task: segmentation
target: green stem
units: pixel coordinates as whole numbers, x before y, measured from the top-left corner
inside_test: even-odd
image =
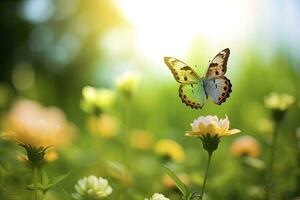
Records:
[[[128,169],[129,171],[130,165],[129,159],[130,157],[129,140],[130,136],[129,130],[130,124],[130,98],[127,102],[126,100],[126,106],[125,117],[124,138],[123,137],[124,141],[125,155],[125,162],[126,166]]]
[[[96,142],[94,142],[96,147],[99,148],[100,148],[100,152],[104,152],[102,150],[104,149],[103,145],[105,144],[103,135],[99,132],[99,127],[98,123],[100,119],[102,114],[98,113],[100,114],[96,114],[93,116],[95,120],[94,123],[94,138],[96,135],[96,139],[99,135],[100,139],[100,141],[97,139],[93,140]]]
[[[279,128],[279,123],[276,123],[274,128],[274,132],[272,136],[271,147],[270,158],[270,162],[269,164],[267,174],[268,172],[267,181],[266,198],[266,200],[272,199],[271,191],[273,186],[273,171],[274,166],[275,154],[277,143],[278,134]]]
[[[37,200],[38,200],[38,188],[37,190],[38,182],[38,170],[36,166],[34,164],[33,169],[33,181],[35,190],[34,191],[34,199]]]
[[[204,192],[207,180],[208,174],[209,169],[212,155],[212,152],[208,152],[208,160],[206,168],[205,175],[202,188],[201,193],[201,195],[200,200],[202,200],[204,195]]]
[[[130,103],[131,99],[126,99],[124,122],[124,132],[123,136],[124,154],[124,160],[125,166],[127,171],[124,171],[123,178],[123,182],[121,199],[127,199],[127,189],[126,182],[128,177],[128,173],[127,173],[130,169],[130,149],[129,145],[130,131],[129,133],[130,125]]]

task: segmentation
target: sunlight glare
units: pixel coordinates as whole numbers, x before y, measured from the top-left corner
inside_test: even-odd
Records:
[[[256,1],[238,1],[234,0],[220,1],[206,1],[202,0],[188,1],[176,1],[172,0],[156,1],[124,0],[119,0],[118,4],[121,11],[132,25],[136,33],[136,40],[138,51],[150,59],[156,61],[161,62],[161,57],[168,55],[180,57],[185,57],[191,47],[193,41],[196,37],[200,37],[212,48],[223,48],[228,45],[235,45],[246,38],[253,28],[255,21],[253,15],[256,11]]]

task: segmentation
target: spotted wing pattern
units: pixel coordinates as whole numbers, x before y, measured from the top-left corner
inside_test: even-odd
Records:
[[[171,71],[174,77],[179,83],[188,84],[199,82],[200,78],[196,72],[193,69],[183,62],[175,58],[171,57],[164,57],[164,61]]]
[[[215,79],[209,80],[204,80],[205,90],[207,95],[211,97],[214,103],[220,105],[224,102],[226,101],[226,100],[230,95],[232,86],[229,79],[228,79],[224,76],[222,76]]]
[[[220,52],[214,57],[212,61],[210,61],[208,69],[205,77],[208,79],[212,79],[223,76],[226,72],[227,68],[227,63],[230,53],[230,51],[228,47]]]
[[[183,103],[192,108],[198,109],[203,107],[206,99],[207,98],[204,90],[203,81],[198,81],[198,83],[192,84],[188,84],[180,85],[179,91],[179,95]]]

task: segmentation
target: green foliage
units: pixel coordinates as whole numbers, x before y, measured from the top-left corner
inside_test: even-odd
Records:
[[[170,177],[175,183],[178,188],[181,192],[183,196],[183,199],[186,200],[188,199],[189,195],[189,193],[186,185],[178,178],[174,172],[171,172],[173,171],[168,168],[169,167],[164,166],[165,169],[167,173]]]
[[[51,188],[58,185],[61,182],[69,176],[72,172],[70,170],[68,173],[55,177],[49,179],[49,178],[45,170],[41,169],[41,182],[39,182],[36,184],[33,183],[27,186],[27,189],[31,191],[39,190],[43,192],[44,194]]]

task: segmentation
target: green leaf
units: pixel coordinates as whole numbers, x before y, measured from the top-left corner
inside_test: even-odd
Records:
[[[175,173],[170,170],[170,169],[165,166],[163,167],[165,168],[168,175],[175,183],[177,187],[181,192],[185,198],[188,197],[188,190],[185,184],[177,177]]]
[[[39,183],[36,184],[38,185],[33,184],[27,185],[26,189],[32,191],[39,190],[43,191],[44,189],[44,187]]]
[[[41,178],[42,184],[43,186],[47,186],[49,183],[49,178],[46,172],[44,171],[46,170],[41,169]]]
[[[69,171],[69,172],[63,175],[56,177],[52,178],[50,182],[47,187],[44,188],[47,189],[48,189],[56,185],[62,181],[70,175],[72,171]]]
[[[266,166],[265,162],[259,159],[255,158],[246,157],[246,158],[242,161],[246,164],[256,169],[261,170],[265,169],[266,167]]]
[[[36,190],[36,188],[34,184],[31,184],[27,186],[26,189],[32,191]]]

